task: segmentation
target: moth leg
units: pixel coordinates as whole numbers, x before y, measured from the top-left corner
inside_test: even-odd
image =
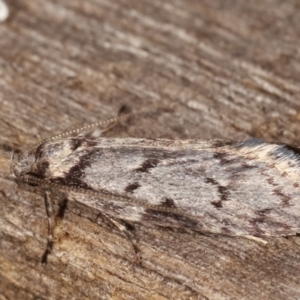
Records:
[[[132,246],[135,253],[137,265],[141,263],[141,258],[140,251],[135,240],[135,237],[129,231],[125,225],[112,218],[108,215],[103,213],[99,213],[103,216],[111,223],[122,232],[126,235],[127,238],[130,242]]]
[[[42,257],[42,264],[45,264],[47,261],[48,256],[51,252],[53,247],[53,227],[52,223],[53,209],[53,204],[50,196],[50,191],[45,191],[44,196],[44,197],[46,212],[48,220],[48,237],[46,249]]]

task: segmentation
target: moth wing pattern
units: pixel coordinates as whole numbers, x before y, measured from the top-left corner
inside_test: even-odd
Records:
[[[25,173],[61,187],[72,187],[66,196],[71,199],[88,205],[110,216],[127,221],[139,222],[164,226],[192,228],[197,231],[230,235],[281,236],[297,234],[300,230],[300,195],[299,191],[300,167],[298,148],[252,140],[244,142],[189,140],[140,139],[134,138],[103,138],[90,135],[77,135],[79,136],[44,142],[35,149],[31,149],[15,166],[15,174]],[[86,193],[81,191],[90,191],[102,193],[102,197],[94,193]],[[115,194],[119,197],[110,197]]]

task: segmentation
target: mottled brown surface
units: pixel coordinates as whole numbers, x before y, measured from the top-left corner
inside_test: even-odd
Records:
[[[297,0],[280,1],[276,0],[256,1],[130,0],[111,1],[107,0],[34,0],[30,1],[10,0],[11,17],[0,25],[0,133],[0,299],[300,299],[300,237],[270,238],[267,245],[242,238],[216,236],[137,225],[136,230],[142,255],[142,266],[134,265],[135,257],[129,242],[122,234],[97,217],[97,212],[76,203],[69,203],[63,220],[57,222],[55,233],[55,246],[46,266],[40,264],[47,237],[46,215],[42,196],[16,183],[9,176],[9,162],[11,150],[18,150],[49,136],[80,125],[115,116],[123,104],[132,109],[146,106],[157,101],[163,103],[178,102],[175,112],[158,112],[133,118],[115,128],[110,134],[116,136],[182,138],[214,138],[241,139],[249,137],[262,137],[272,141],[298,144],[300,112],[299,62],[300,6]]]

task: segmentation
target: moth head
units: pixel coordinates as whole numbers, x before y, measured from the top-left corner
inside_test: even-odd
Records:
[[[76,162],[76,160],[68,159],[71,154],[77,151],[81,151],[81,146],[86,139],[82,137],[82,141],[79,137],[77,138],[68,138],[60,140],[50,141],[43,142],[30,148],[26,151],[23,152],[18,155],[17,159],[12,158],[11,167],[12,172],[16,178],[29,183],[40,184],[44,181],[64,177],[65,175]]]
[[[13,152],[11,158],[11,165],[10,167],[11,171],[11,175],[17,177],[15,178],[20,179],[26,175],[30,175],[32,172],[34,168],[35,162],[35,158],[33,154],[27,151],[23,152],[22,152],[16,156]]]

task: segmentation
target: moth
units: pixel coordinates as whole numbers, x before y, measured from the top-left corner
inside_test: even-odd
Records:
[[[58,190],[69,200],[76,201],[93,208],[112,219],[166,227],[186,228],[205,233],[221,234],[233,236],[254,236],[258,237],[295,235],[300,232],[300,149],[289,145],[269,143],[260,140],[236,141],[210,140],[180,140],[129,138],[107,138],[90,132],[71,136],[61,135],[44,141],[22,152],[12,167],[14,175],[20,180],[28,184],[38,185],[46,191]]]

